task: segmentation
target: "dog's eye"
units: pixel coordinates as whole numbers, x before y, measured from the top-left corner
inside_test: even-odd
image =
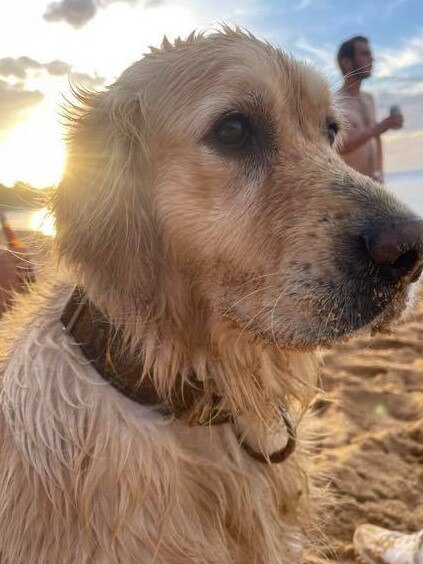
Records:
[[[270,163],[276,151],[275,133],[271,120],[261,106],[250,108],[248,114],[238,110],[230,110],[218,117],[201,141],[204,146],[211,150],[226,162],[237,162],[248,175],[256,175],[265,171]]]
[[[337,134],[339,130],[339,125],[335,122],[329,122],[327,128],[327,137],[331,146],[332,146],[335,140]]]
[[[244,114],[236,113],[225,117],[217,125],[214,132],[216,140],[223,146],[232,149],[240,149],[245,147],[250,144],[253,138],[252,129],[249,119]]]

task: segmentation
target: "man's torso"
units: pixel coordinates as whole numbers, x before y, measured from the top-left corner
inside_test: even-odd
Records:
[[[353,134],[357,134],[366,130],[374,126],[376,122],[375,107],[373,98],[371,94],[361,91],[357,97],[349,95],[345,93],[341,94],[341,105],[345,113],[347,120],[347,131]],[[347,164],[356,170],[368,176],[374,177],[378,167],[377,158],[377,144],[375,138],[372,138],[353,151],[343,156],[343,158]]]

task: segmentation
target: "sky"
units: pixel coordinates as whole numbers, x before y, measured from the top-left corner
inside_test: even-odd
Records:
[[[344,40],[354,35],[364,35],[370,38],[375,58],[373,77],[365,82],[364,88],[376,96],[380,118],[385,117],[391,104],[400,104],[406,123],[402,131],[384,135],[385,164],[389,172],[423,167],[423,0],[230,0],[60,0],[0,0],[0,183],[11,185],[20,180],[38,187],[55,184],[60,180],[65,160],[64,132],[60,116],[61,107],[70,96],[70,83],[100,90],[115,80],[126,67],[146,53],[150,45],[159,46],[164,34],[170,39],[187,36],[193,30],[213,29],[221,22],[240,25],[297,57],[306,60],[324,72],[334,90],[339,88],[342,79],[334,61],[337,47]]]

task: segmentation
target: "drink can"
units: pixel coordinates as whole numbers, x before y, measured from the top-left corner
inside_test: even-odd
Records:
[[[393,116],[397,115],[401,115],[401,109],[399,105],[392,105],[390,108],[390,115]]]

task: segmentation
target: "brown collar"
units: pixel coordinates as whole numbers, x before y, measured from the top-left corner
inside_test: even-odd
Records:
[[[66,333],[72,335],[84,355],[92,364],[100,376],[124,395],[141,405],[150,406],[163,415],[172,415],[179,419],[189,413],[195,411],[195,407],[204,399],[205,385],[192,374],[189,378],[174,384],[169,400],[165,401],[159,394],[150,374],[143,376],[142,365],[135,365],[129,361],[131,355],[122,353],[122,341],[119,332],[95,306],[90,302],[83,289],[77,286],[66,305],[61,317],[61,322]],[[288,444],[283,449],[267,456],[253,449],[242,437],[238,436],[241,445],[253,458],[266,463],[276,463],[284,461],[295,450],[295,428],[289,415],[284,408],[281,408],[281,416],[289,434]],[[221,399],[217,394],[213,394],[211,404],[206,416],[197,417],[194,423],[198,425],[233,423],[232,414],[220,408]]]

